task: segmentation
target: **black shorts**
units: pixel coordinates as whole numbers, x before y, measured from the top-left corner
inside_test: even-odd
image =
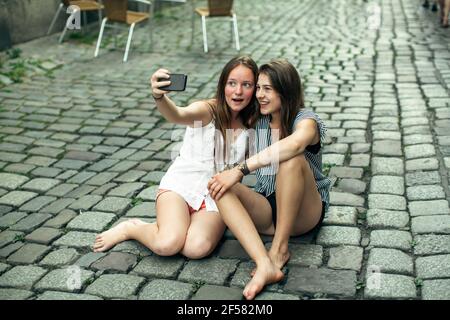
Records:
[[[265,194],[259,193],[262,195],[267,199],[271,207],[272,211],[272,220],[275,227],[276,227],[277,214],[276,201],[276,194],[275,192],[268,196],[263,195]],[[301,235],[306,235],[315,232],[320,228],[325,216],[325,213],[326,203],[322,201],[322,207],[321,216],[319,221],[314,228],[313,228],[309,231]]]

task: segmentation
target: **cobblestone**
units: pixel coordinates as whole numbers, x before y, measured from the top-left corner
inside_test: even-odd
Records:
[[[450,234],[450,215],[437,215],[435,216],[425,216],[413,217],[411,221],[411,229],[413,233],[421,234],[428,233],[435,233],[440,234],[438,233]]]
[[[193,287],[191,284],[170,280],[161,279],[157,279],[152,281],[142,289],[139,295],[139,300],[184,300],[188,299],[191,295],[193,291]],[[210,297],[205,298],[210,300]]]
[[[318,292],[341,296],[353,296],[355,292],[356,274],[354,271],[343,270],[319,269],[310,269],[294,267],[289,270],[293,275],[289,277],[284,289],[289,293],[301,292],[314,293]]]
[[[145,280],[141,277],[129,275],[115,274],[105,274],[96,279],[92,284],[88,286],[84,293],[86,293],[106,298],[128,299],[135,295],[138,288]]]
[[[407,212],[403,211],[395,211],[379,209],[368,209],[367,212],[367,225],[372,228],[403,228],[407,226],[409,222],[409,216]]]
[[[180,106],[214,95],[221,67],[236,53],[222,24],[208,26],[210,53],[202,53],[200,29],[195,30],[195,42],[190,44],[191,30],[186,18],[186,4],[175,4],[160,15],[156,29],[164,30],[148,52],[149,39],[144,29],[135,29],[129,62],[122,64],[112,42],[101,53],[102,59],[92,58],[92,46],[74,38],[58,46],[55,34],[18,45],[24,58],[31,56],[45,60],[54,58],[60,62],[44,62],[46,68],[58,65],[49,78],[44,73],[26,75],[21,83],[8,83],[0,92],[0,297],[23,299],[197,299],[201,298],[242,299],[242,289],[250,279],[250,272],[255,266],[229,229],[209,257],[198,261],[181,256],[160,257],[135,240],[124,241],[105,253],[93,253],[92,246],[96,234],[130,217],[153,223],[156,217],[155,199],[159,182],[167,170],[184,136],[184,126],[167,123],[157,110],[148,90],[148,76],[160,66],[190,75],[187,90],[170,96]],[[423,9],[418,1],[398,0],[366,1],[287,0],[281,5],[274,1],[260,0],[255,7],[251,1],[234,1],[238,14],[249,19],[239,19],[242,53],[250,53],[259,65],[277,57],[287,58],[296,66],[305,85],[305,105],[320,115],[328,129],[322,144],[324,171],[332,180],[329,209],[319,233],[289,239],[290,257],[284,282],[268,285],[256,299],[346,298],[353,299],[415,299],[448,298],[450,215],[448,203],[448,170],[450,166],[450,115],[448,101],[449,76],[448,33],[438,28],[435,14]],[[81,289],[68,290],[64,268],[71,264],[79,265],[88,275]],[[249,187],[255,187],[256,177],[251,174],[242,181]],[[369,263],[378,263],[384,273],[371,273]],[[263,236],[266,249],[271,247],[272,237]],[[380,18],[381,25],[369,25],[373,18]],[[424,278],[421,288],[417,289],[414,280]],[[365,284],[364,290],[355,290],[360,282]],[[327,28],[320,28],[325,20]]]
[[[209,284],[224,285],[226,280],[230,274],[234,272],[238,263],[238,260],[232,259],[226,259],[208,258],[210,259],[199,260],[195,260],[189,261],[187,265],[183,269],[178,278],[178,280],[190,282],[199,281],[203,281]]]
[[[380,272],[385,273],[400,273],[410,275],[412,275],[413,271],[413,262],[410,256],[400,251],[395,249],[374,248],[370,250],[368,262],[368,266],[374,266],[379,268]]]
[[[450,253],[445,255],[439,255],[423,257],[416,258],[416,264],[417,276],[421,278],[421,279],[442,278],[446,277],[450,269]]]
[[[370,246],[380,247],[402,249],[400,250],[408,251],[411,249],[412,237],[410,233],[405,231],[381,230],[373,230],[370,235]]]
[[[446,200],[433,200],[431,201],[413,201],[408,203],[409,209],[411,216],[418,216],[433,215],[450,214],[450,211],[448,203]]]
[[[46,275],[47,270],[43,268],[35,266],[16,266],[0,276],[0,286],[8,287],[12,287],[20,289],[31,289],[35,282],[37,282],[45,273]]]
[[[444,279],[440,280],[427,280],[423,282],[422,291],[422,295],[424,300],[450,300],[450,279]]]
[[[94,273],[92,271],[77,269],[77,275],[79,275],[79,280],[73,283],[70,281],[71,277],[74,273],[73,269],[67,268],[53,270],[46,274],[36,285],[35,283],[34,289],[39,290],[50,290],[72,292],[78,291],[82,287],[84,283],[93,278]]]
[[[439,254],[450,253],[450,235],[435,235],[429,234],[431,235],[418,235],[414,237],[415,246],[414,247],[414,255],[424,255]]]
[[[400,299],[414,298],[417,296],[415,283],[414,282],[414,278],[408,276],[402,275],[398,275],[379,273],[374,275],[370,275],[366,281],[373,279],[370,277],[376,277],[370,284],[365,286],[364,293],[365,298],[378,298],[389,299],[402,298]]]

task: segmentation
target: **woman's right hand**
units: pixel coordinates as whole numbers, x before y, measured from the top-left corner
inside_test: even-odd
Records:
[[[159,98],[163,96],[165,94],[169,92],[164,90],[158,89],[161,87],[166,86],[171,84],[171,82],[167,80],[164,81],[163,79],[169,79],[170,77],[170,72],[166,69],[161,68],[156,71],[151,77],[150,82],[152,90],[152,94],[155,98]]]

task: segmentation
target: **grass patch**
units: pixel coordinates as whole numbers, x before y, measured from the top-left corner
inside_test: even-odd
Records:
[[[423,285],[423,279],[419,278],[415,278],[414,282],[415,282],[416,287],[422,287]]]
[[[25,61],[21,59],[17,61],[9,64],[10,69],[11,70],[3,74],[12,80],[13,82],[18,83],[22,82],[22,78],[25,76],[26,72]]]
[[[358,215],[358,219],[362,220],[366,220],[367,216],[367,212],[359,212]]]
[[[97,36],[93,34],[84,34],[79,32],[77,33],[72,33],[69,35],[69,39],[81,43],[89,45],[91,45],[97,40]]]
[[[16,234],[13,241],[14,243],[17,242],[24,242],[25,240],[25,235],[23,234]]]
[[[15,59],[20,57],[22,53],[22,50],[18,48],[13,48],[11,49],[6,51],[6,53],[10,60],[11,59]]]
[[[356,290],[360,290],[364,288],[365,287],[365,283],[362,281],[357,281],[355,284],[355,286]]]
[[[332,163],[326,163],[322,165],[322,173],[327,176],[328,176],[331,169],[331,168],[336,166],[336,164]]]
[[[142,198],[134,197],[131,200],[131,206],[134,207],[140,205],[142,202],[143,204],[143,200]]]
[[[193,286],[193,294],[194,294],[204,285],[205,285],[206,282],[202,280],[196,280],[198,281],[194,281]]]

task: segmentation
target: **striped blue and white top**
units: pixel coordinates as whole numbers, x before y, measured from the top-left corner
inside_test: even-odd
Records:
[[[326,203],[326,211],[329,206],[329,192],[331,184],[331,180],[322,173],[322,153],[320,149],[316,154],[307,148],[304,153],[305,157],[311,168],[315,178],[318,191],[321,197],[322,201]],[[255,186],[255,191],[264,194],[266,197],[275,192],[276,182],[276,175],[277,169],[273,164],[265,167],[257,169],[256,172],[257,182]],[[256,138],[255,151],[258,153],[272,144],[272,133],[269,126],[270,116],[261,116],[256,125]],[[295,119],[293,126],[293,131],[298,122],[304,119],[314,119],[317,123],[319,131],[321,143],[325,137],[326,128],[323,122],[316,113],[310,110],[301,109]]]

